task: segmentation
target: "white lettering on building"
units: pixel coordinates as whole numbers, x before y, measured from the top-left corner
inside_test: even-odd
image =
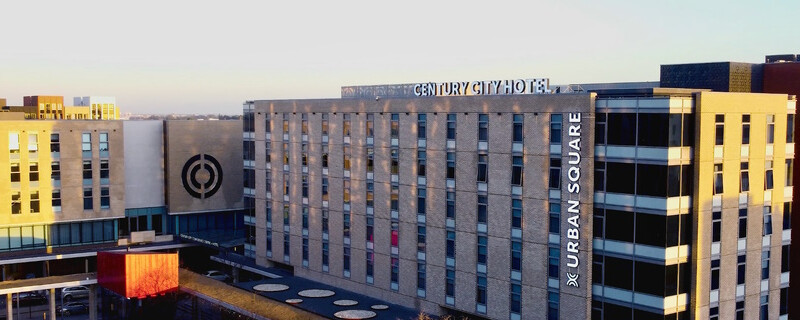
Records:
[[[580,151],[581,113],[569,113],[568,118],[569,125],[567,132],[569,137],[568,142],[567,162],[569,166],[566,172],[568,182],[566,188],[568,193],[578,195],[581,189],[580,183],[581,171],[580,167],[581,159]],[[572,199],[567,200],[567,212],[566,219],[567,223],[565,247],[566,251],[566,268],[577,269],[580,264],[580,260],[579,256],[580,250],[580,199],[577,195],[574,200]],[[566,286],[579,287],[578,281],[579,273],[567,271]]]
[[[428,83],[419,83],[414,85],[413,92],[415,96],[452,96],[475,95],[500,95],[523,94],[546,94],[551,92],[549,88],[549,79],[545,78],[536,78],[532,79],[496,80],[490,81],[452,82],[436,83],[432,82]]]

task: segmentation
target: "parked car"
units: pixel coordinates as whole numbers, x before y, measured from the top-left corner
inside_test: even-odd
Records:
[[[27,306],[47,304],[48,301],[47,298],[35,292],[23,292],[15,295],[13,301],[15,307],[18,301],[19,306]]]
[[[62,289],[61,296],[62,300],[68,302],[77,299],[88,298],[90,292],[88,288],[84,286],[76,286],[74,287],[67,287]]]
[[[88,313],[89,309],[88,305],[78,302],[71,302],[65,304],[61,306],[57,306],[56,311],[59,315],[66,316],[77,314]]]
[[[223,281],[228,281],[232,278],[226,274],[220,271],[216,270],[209,270],[205,275],[205,276],[216,280]]]

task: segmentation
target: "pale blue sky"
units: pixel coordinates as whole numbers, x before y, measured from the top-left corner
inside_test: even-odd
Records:
[[[253,99],[314,98],[336,98],[342,85],[481,80],[546,77],[554,84],[659,80],[659,64],[719,61],[762,62],[766,54],[800,53],[799,1],[440,1],[329,1],[311,2],[289,1],[145,1],[7,1],[0,5],[0,96],[8,99],[10,104],[21,104],[23,95],[64,95],[67,100],[84,95],[116,96],[124,112],[149,113],[241,113],[241,101]]]

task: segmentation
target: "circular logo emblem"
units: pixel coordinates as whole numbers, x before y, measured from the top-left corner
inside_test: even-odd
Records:
[[[190,158],[183,167],[181,175],[183,185],[186,191],[195,198],[204,199],[213,196],[219,189],[222,183],[223,173],[221,166],[215,158],[207,154],[199,154]]]

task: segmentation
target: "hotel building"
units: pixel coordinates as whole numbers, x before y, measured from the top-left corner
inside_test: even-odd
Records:
[[[548,94],[546,79],[513,81],[343,87],[341,99],[245,101],[244,106],[245,201],[255,209],[246,219],[251,226],[250,253],[259,265],[291,268],[298,275],[435,314],[451,314],[500,319],[785,319],[788,300],[788,254],[794,149],[795,96],[660,88],[595,90],[589,93]]]

